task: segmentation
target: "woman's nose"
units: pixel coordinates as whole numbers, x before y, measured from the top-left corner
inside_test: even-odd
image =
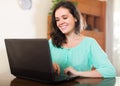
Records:
[[[59,25],[63,24],[64,22],[65,21],[61,19],[59,22]]]

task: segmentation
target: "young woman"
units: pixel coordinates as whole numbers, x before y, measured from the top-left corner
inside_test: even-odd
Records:
[[[80,33],[80,17],[79,13],[76,8],[71,2],[67,1],[63,1],[59,3],[58,3],[55,8],[52,15],[52,27],[53,27],[51,31],[51,38],[49,41],[50,49],[53,62],[54,71],[58,73],[59,74],[63,73],[67,74],[68,72],[73,75],[77,76],[90,77],[101,77],[106,78],[111,77],[115,77],[116,73],[115,69],[109,60],[106,54],[101,48],[96,41],[96,40],[90,37],[85,36],[81,34]]]

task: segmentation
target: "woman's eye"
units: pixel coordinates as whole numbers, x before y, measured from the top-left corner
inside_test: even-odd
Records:
[[[55,19],[56,22],[60,20],[59,19]]]
[[[65,19],[67,19],[67,17],[62,18]]]
[[[56,20],[57,23],[59,20]]]

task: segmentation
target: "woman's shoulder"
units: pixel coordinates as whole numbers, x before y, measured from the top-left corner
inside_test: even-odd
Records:
[[[50,48],[51,47],[55,47],[52,42],[52,39],[49,39],[48,41],[49,43]]]
[[[52,39],[51,38],[47,41],[52,42]]]
[[[86,36],[84,36],[84,40],[90,42],[96,42],[96,39],[92,37]]]
[[[51,46],[52,44],[52,39],[49,39],[48,41]]]
[[[86,44],[86,42],[88,46],[92,46],[96,48],[96,47],[100,47],[99,43],[98,42],[95,38],[86,36],[84,39],[84,44]]]

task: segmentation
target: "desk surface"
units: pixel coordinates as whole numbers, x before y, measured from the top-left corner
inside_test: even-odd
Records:
[[[80,78],[73,81],[61,83],[56,85],[59,86],[120,86],[120,77],[115,77],[117,78],[107,79],[96,79],[90,78],[92,79],[88,78]],[[6,74],[0,74],[0,86],[57,86],[52,84],[47,84],[39,82],[29,80],[21,79],[17,78],[12,75],[8,73],[4,73]]]

